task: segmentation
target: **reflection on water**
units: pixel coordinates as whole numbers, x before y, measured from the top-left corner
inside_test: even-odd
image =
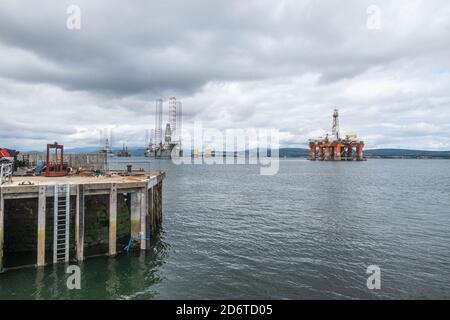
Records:
[[[152,243],[152,249],[144,252],[136,251],[126,254],[121,254],[114,258],[106,257],[99,257],[88,259],[83,263],[79,265],[81,270],[81,290],[68,290],[66,284],[69,274],[65,273],[67,265],[61,264],[39,268],[29,268],[17,270],[12,270],[0,276],[0,299],[124,299],[150,299],[157,298],[157,293],[151,288],[162,280],[158,273],[158,269],[162,264],[169,248],[159,236]]]

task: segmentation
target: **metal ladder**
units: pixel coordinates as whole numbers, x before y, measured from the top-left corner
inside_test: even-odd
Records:
[[[53,255],[53,263],[64,262],[69,262],[69,243],[70,209],[70,185],[54,185],[54,232]]]

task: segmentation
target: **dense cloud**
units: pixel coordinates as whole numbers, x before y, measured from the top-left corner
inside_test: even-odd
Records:
[[[128,3],[116,1],[15,1],[0,2],[0,145],[16,148],[42,148],[47,141],[57,140],[70,147],[98,145],[99,129],[113,127],[116,142],[137,146],[144,145],[145,130],[153,127],[154,100],[174,95],[183,101],[184,127],[188,128],[196,120],[202,121],[204,126],[222,130],[232,128],[272,127],[282,131],[282,146],[303,146],[309,137],[323,134],[331,125],[331,110],[336,106],[341,110],[341,129],[345,132],[357,132],[366,142],[368,148],[393,147],[432,149],[450,149],[450,4],[446,1],[288,1],[255,0],[251,1],[135,1]],[[67,7],[73,3],[81,8],[81,30],[70,30],[66,27]],[[380,9],[380,29],[368,28],[367,22],[374,14],[368,9],[373,4]]]

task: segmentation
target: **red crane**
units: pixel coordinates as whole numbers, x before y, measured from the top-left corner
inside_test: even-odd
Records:
[[[59,145],[56,141],[54,144],[47,144],[46,168],[41,174],[42,176],[51,177],[59,177],[67,175],[67,169],[64,165],[64,145]],[[55,152],[52,154],[52,150]],[[53,156],[53,159],[50,157]]]

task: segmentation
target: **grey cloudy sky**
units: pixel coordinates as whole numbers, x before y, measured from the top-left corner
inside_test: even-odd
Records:
[[[113,126],[116,145],[124,142],[132,146],[144,146],[145,130],[154,127],[154,99],[174,96],[183,101],[184,127],[188,128],[195,121],[203,121],[203,126],[224,130],[228,128],[276,128],[281,130],[281,146],[302,147],[308,139],[330,130],[332,109],[337,106],[341,113],[341,132],[355,132],[366,141],[367,148],[393,147],[450,150],[450,2],[446,0],[349,1],[251,0],[243,1],[183,0],[145,1],[37,1],[1,0],[0,8],[0,145],[20,149],[42,149],[47,142],[56,140],[68,147],[93,146],[98,145],[99,129]],[[77,4],[81,10],[81,30],[69,30],[66,26],[67,6]],[[367,9],[374,4],[380,9],[380,29],[368,28],[374,12]]]

